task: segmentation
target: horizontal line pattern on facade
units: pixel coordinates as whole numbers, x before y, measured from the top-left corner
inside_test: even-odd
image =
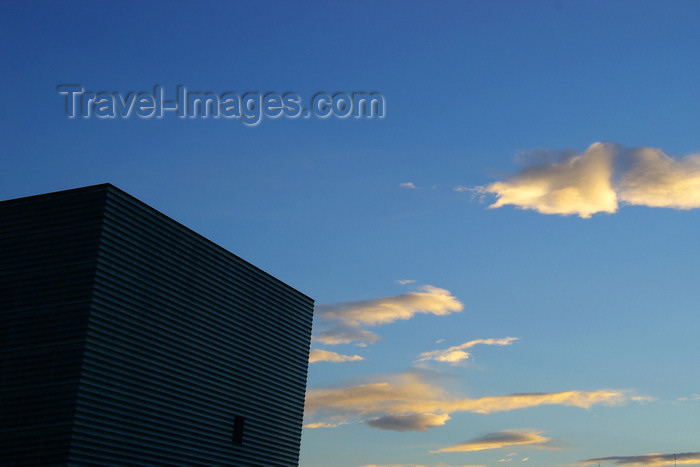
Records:
[[[2,433],[0,444],[0,465],[59,465],[67,462],[82,358],[86,335],[105,197],[104,190],[99,188],[0,202],[0,334],[2,345]],[[79,198],[81,203],[72,202]]]
[[[124,291],[117,293],[118,283],[112,282],[113,278],[108,279],[108,274],[98,273],[102,287],[106,290],[102,296],[96,297],[95,301],[106,306],[105,313],[112,315],[111,320],[127,321],[121,310],[138,310],[144,307],[161,307],[182,310],[182,315],[187,316],[192,308],[203,306],[202,302],[192,302],[185,297],[181,300],[172,300],[165,296],[148,296],[147,289],[139,286],[139,294]],[[227,319],[225,311],[210,314],[200,322],[183,321],[172,332],[178,335],[182,343],[194,342],[199,348],[214,348],[215,344],[228,343],[231,335],[218,327],[222,319]],[[266,363],[275,364],[281,360],[291,366],[283,368],[278,376],[282,378],[287,374],[297,381],[299,371],[306,373],[305,364],[291,358],[285,352],[276,358],[272,358],[264,353],[260,353],[255,357]],[[163,329],[173,327],[167,316],[155,314],[130,314],[127,320],[155,329]],[[248,349],[254,349],[265,343],[246,333],[241,333],[238,337],[238,344]],[[258,329],[268,332],[274,331],[269,325],[259,324]],[[148,340],[160,338],[150,331],[147,335]],[[202,324],[206,324],[208,328],[206,334],[202,334]],[[297,345],[299,351],[309,352],[304,346]],[[271,347],[269,342],[260,352],[264,352]],[[121,306],[117,311],[109,311],[113,306]],[[119,294],[118,302],[114,297]],[[243,329],[249,329],[248,325]]]
[[[297,466],[304,400],[313,300],[118,190],[108,187],[108,198],[101,241],[94,299],[73,440],[71,462],[161,463],[166,459],[174,463],[208,463],[243,466]],[[236,415],[246,417],[242,447],[231,443],[233,420]],[[114,439],[119,449],[110,446],[106,439]]]
[[[217,377],[215,372],[223,370],[236,371],[240,365],[230,364],[212,365],[211,360],[203,358],[188,351],[177,349],[178,355],[173,352],[165,352],[162,344],[155,343],[144,338],[149,336],[124,333],[123,329],[119,330],[112,327],[110,331],[117,339],[128,340],[132,348],[137,349],[141,352],[150,352],[149,364],[154,368],[164,371],[171,371],[170,376],[174,378],[181,378],[183,383],[195,376],[206,375],[210,380],[210,385],[207,389],[208,393],[220,391],[222,395],[231,390],[227,379],[221,379]],[[271,392],[265,388],[258,388],[256,393],[265,394],[265,397],[274,396],[291,404],[303,403],[303,398],[291,397],[287,394]],[[189,362],[197,366],[188,367],[187,370],[173,371],[173,360],[184,352],[190,352],[185,357]],[[110,354],[119,353],[123,349],[102,343],[95,346],[94,355],[95,359],[99,361],[102,352]],[[264,378],[266,373],[255,368],[251,368],[249,372],[251,377]],[[117,362],[111,370],[118,371],[124,365]],[[91,328],[98,330],[94,323],[95,317],[91,321]],[[126,367],[133,372],[135,371],[133,365]],[[151,377],[150,366],[148,371],[145,377]],[[278,381],[278,384],[288,384],[284,381]]]
[[[275,290],[268,287],[261,289],[254,281],[248,280],[246,276],[249,271],[237,269],[236,274],[229,273],[232,265],[224,262],[220,250],[213,254],[195,244],[175,254],[168,248],[163,247],[169,239],[165,235],[167,224],[152,229],[147,217],[135,218],[140,222],[130,226],[133,235],[130,242],[120,242],[123,230],[111,232],[109,202],[104,237],[110,237],[114,247],[111,251],[113,270],[117,271],[115,277],[121,279],[128,277],[132,280],[130,291],[144,290],[138,278],[150,273],[151,263],[142,255],[130,254],[130,250],[142,251],[155,249],[158,253],[154,257],[163,260],[163,268],[158,272],[159,278],[158,290],[151,289],[147,298],[152,301],[157,300],[160,305],[172,307],[187,302],[187,307],[183,307],[182,314],[189,314],[189,307],[209,307],[206,314],[196,314],[197,322],[210,324],[209,332],[216,332],[216,325],[229,316],[231,311],[229,304],[235,302],[237,306],[253,308],[259,311],[269,309],[267,314],[257,313],[255,321],[245,319],[243,325],[255,323],[255,327],[265,333],[280,331],[293,338],[285,340],[285,348],[295,344],[301,351],[308,352],[308,338],[312,316],[307,312],[306,317],[298,311],[300,306],[312,307],[312,301],[308,299],[300,303],[293,309],[287,304],[294,296],[274,294]],[[139,229],[162,238],[163,242],[153,244],[153,248],[139,248],[145,238],[138,235]],[[115,225],[119,227],[130,225],[124,215]],[[101,246],[101,255],[109,248],[108,242],[103,239]],[[235,259],[233,265],[242,261],[226,251],[228,259]],[[188,252],[196,257],[183,260]],[[299,293],[285,285],[285,289],[295,292],[298,298]],[[250,291],[258,289],[259,293],[251,296]],[[306,373],[307,364],[303,363],[303,372]],[[217,263],[203,261],[213,258]],[[188,321],[183,321],[181,326],[188,326]],[[263,273],[262,279],[272,277]],[[211,299],[212,295],[218,298],[214,303]],[[201,237],[193,235],[195,241]],[[173,240],[183,241],[174,236]],[[186,289],[186,294],[181,293]]]
[[[113,381],[115,391],[121,387],[123,393],[130,391],[139,392],[141,388],[146,388],[147,391],[158,392],[165,396],[172,396],[167,386],[153,387],[153,383],[179,382],[184,384],[191,381],[193,377],[208,377],[210,384],[201,394],[194,393],[188,394],[188,399],[204,402],[210,402],[215,401],[217,397],[227,397],[234,400],[235,394],[230,394],[230,386],[226,385],[228,379],[222,378],[205,371],[193,371],[189,374],[178,368],[173,366],[173,363],[164,358],[156,357],[149,361],[148,367],[139,367],[125,363],[112,362],[109,358],[112,354],[118,354],[125,358],[130,355],[119,353],[120,349],[112,347],[105,350],[103,346],[92,352],[94,359],[86,359],[88,363],[92,363],[98,367],[107,363],[115,364],[107,371],[95,370],[96,374],[100,374],[103,379],[116,375],[117,380]],[[269,397],[275,397],[280,399],[284,396],[265,388],[257,388],[256,392],[251,395],[247,395],[245,399],[251,407],[265,408],[269,406]],[[298,404],[301,400],[284,397],[286,404]],[[97,385],[102,380],[95,379],[92,384]],[[205,406],[202,411],[209,410]],[[100,352],[108,355],[102,356]],[[164,373],[168,377],[162,377]]]
[[[118,230],[119,237],[130,243],[134,254],[167,258],[170,264],[184,268],[177,277],[175,281],[182,281],[182,274],[189,273],[189,279],[196,280],[199,288],[209,287],[208,281],[212,281],[217,293],[227,293],[232,290],[241,297],[252,297],[258,303],[264,303],[274,298],[293,303],[297,306],[308,306],[313,301],[299,292],[193,232],[174,222],[160,226],[151,225],[145,213],[124,211],[124,206],[108,202],[106,216],[107,220],[106,228],[112,227]],[[157,235],[168,242],[168,248],[163,248],[163,243],[151,244],[143,243]],[[248,281],[246,288],[239,287],[237,282],[253,276],[257,281]],[[108,223],[112,215],[119,222],[112,224]],[[296,315],[290,324],[295,324],[300,317]],[[168,275],[168,271],[163,271],[166,277],[174,279],[174,275]],[[218,274],[214,275],[207,272],[216,270]],[[263,288],[255,282],[266,284]],[[195,288],[194,293],[200,291]],[[284,319],[286,315],[279,315]],[[267,282],[272,281],[272,285]]]

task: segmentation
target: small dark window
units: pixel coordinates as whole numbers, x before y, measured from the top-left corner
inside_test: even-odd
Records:
[[[232,440],[233,444],[238,446],[242,446],[243,433],[245,418],[241,416],[235,416],[234,420],[233,429]]]

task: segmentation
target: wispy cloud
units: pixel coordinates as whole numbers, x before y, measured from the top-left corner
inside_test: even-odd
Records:
[[[416,313],[422,313],[438,315],[445,315],[462,310],[463,306],[449,291],[429,285],[424,285],[416,292],[410,292],[395,296],[365,300],[317,306],[315,311],[322,319],[335,320],[347,325],[365,325],[374,326],[412,318]]]
[[[405,285],[415,283],[416,281],[414,280],[407,279],[403,280],[396,280],[395,282],[401,285]]]
[[[529,430],[507,430],[499,432],[491,433],[462,443],[430,452],[436,453],[449,452],[468,452],[495,449],[516,447],[545,448],[550,447],[551,438],[546,437],[541,435],[541,432]]]
[[[446,421],[450,419],[449,414],[413,413],[399,415],[385,415],[381,417],[367,420],[366,423],[373,427],[387,430],[402,431],[425,431],[429,428],[444,425]]]
[[[328,328],[328,324],[320,322],[318,327],[323,328],[325,325],[327,328],[314,333],[312,339],[326,345],[330,345],[349,344],[354,342],[358,342],[363,344],[376,342],[378,336],[373,332],[361,329],[357,326],[337,325]]]
[[[318,422],[316,423],[312,423],[306,424],[305,423],[304,428],[314,429],[319,428],[333,428],[341,425],[346,423],[336,423],[322,422]]]
[[[417,371],[410,371],[397,375],[385,377],[376,382],[332,389],[312,389],[307,392],[306,407],[307,418],[317,416],[322,419],[326,416],[350,419],[359,419],[377,428],[405,431],[425,430],[432,427],[444,424],[449,418],[443,416],[458,412],[468,412],[485,414],[534,407],[542,405],[562,405],[588,408],[599,404],[614,405],[622,403],[629,398],[626,392],[615,390],[577,391],[568,391],[548,393],[524,393],[474,398],[469,398],[451,393],[436,383],[433,377],[429,383],[425,374]]]
[[[694,154],[679,158],[672,158],[659,149],[646,147],[628,148],[608,143],[595,143],[582,153],[566,153],[557,160],[528,166],[507,181],[499,181],[486,186],[471,188],[475,193],[496,195],[496,202],[488,207],[495,209],[509,204],[524,209],[531,209],[544,214],[577,215],[583,218],[588,218],[597,213],[615,213],[620,203],[624,204],[681,209],[700,208],[700,154]],[[458,187],[460,191],[466,191],[467,187]]]
[[[376,334],[361,328],[365,326],[374,326],[390,323],[399,320],[407,320],[420,313],[441,316],[462,310],[464,305],[447,290],[425,284],[416,291],[394,296],[365,300],[332,304],[320,305],[315,308],[315,316],[317,323],[318,331],[314,333],[313,339],[324,344],[331,345],[356,342],[374,342],[377,338]]]
[[[414,183],[410,182],[404,182],[406,183],[401,183],[399,186],[403,188],[412,189],[416,189],[417,187]]]
[[[423,464],[368,464],[360,467],[487,467],[482,464],[477,465],[473,464],[465,465],[458,465],[436,464],[427,465]]]
[[[344,355],[340,354],[330,351],[319,349],[312,349],[310,352],[309,363],[324,362],[332,362],[337,363],[341,362],[358,361],[364,360],[364,358],[358,355]]]
[[[437,350],[421,353],[418,361],[423,361],[432,360],[440,362],[446,362],[455,365],[462,361],[469,359],[471,354],[464,350],[478,345],[495,345],[504,346],[512,344],[512,342],[518,339],[514,337],[506,337],[508,338],[494,339],[479,339],[470,341],[457,346],[450,347],[443,350]]]
[[[664,466],[683,465],[700,465],[700,452],[686,452],[688,453],[668,454],[650,454],[634,456],[615,456],[583,460],[577,463],[584,466],[597,464],[601,462],[611,462],[615,465],[627,465],[650,466],[659,467]]]
[[[638,402],[652,402],[656,400],[655,398],[648,396],[634,396],[629,399]]]

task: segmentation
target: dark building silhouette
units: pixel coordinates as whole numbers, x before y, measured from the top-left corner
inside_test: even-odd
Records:
[[[298,464],[313,307],[313,300],[120,190],[108,184],[0,202],[0,334],[2,350],[0,465],[164,465],[292,466]]]

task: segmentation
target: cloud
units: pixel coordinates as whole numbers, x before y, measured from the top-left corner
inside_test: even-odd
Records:
[[[428,285],[424,285],[417,291],[405,293],[400,295],[373,299],[333,304],[320,305],[315,307],[315,317],[320,331],[314,334],[314,340],[330,345],[357,342],[374,342],[377,338],[376,334],[361,328],[361,326],[374,326],[390,323],[399,320],[407,320],[419,313],[441,316],[462,310],[464,305],[447,290]]]
[[[428,465],[422,464],[380,464],[382,465],[374,464],[368,464],[360,467],[487,467],[482,464],[476,465],[472,464],[455,466],[457,465],[437,464]]]
[[[335,320],[347,325],[367,325],[374,326],[393,322],[397,320],[408,320],[418,313],[434,314],[440,316],[463,310],[463,305],[447,290],[427,285],[420,288],[421,292],[410,292],[396,296],[335,304],[316,306],[316,312],[322,319]]]
[[[378,336],[370,331],[360,329],[359,326],[339,326],[341,325],[315,333],[312,337],[312,339],[326,345],[332,345],[347,344],[355,342],[362,342],[373,343],[378,340]],[[324,322],[319,325],[323,326]]]
[[[630,400],[637,402],[652,402],[656,400],[655,398],[647,396],[632,396],[634,397],[630,397]]]
[[[401,183],[399,186],[403,188],[412,189],[416,189],[417,187],[414,183],[410,182],[404,182],[406,183]]]
[[[416,413],[401,415],[387,415],[374,419],[367,420],[367,424],[373,427],[381,429],[399,431],[425,431],[429,428],[444,425],[446,421],[450,419],[450,415],[444,414]]]
[[[525,209],[532,209],[545,214],[577,214],[585,219],[598,212],[614,213],[617,209],[617,196],[612,186],[613,166],[613,158],[609,147],[600,143],[595,143],[582,154],[567,157],[559,161],[545,165],[531,166],[526,168],[506,182],[496,182],[485,187],[477,187],[478,192],[496,194],[496,202],[489,208],[497,208],[510,204]]]
[[[674,159],[665,154],[661,150],[653,148],[640,148],[629,155],[633,160],[632,167],[621,176],[619,193],[621,200],[633,205],[639,205],[653,207],[663,207],[679,209],[692,209],[700,207],[700,154],[693,154],[680,159]]]
[[[526,408],[543,405],[562,405],[573,406],[587,409],[597,404],[616,405],[628,399],[625,392],[613,390],[598,390],[596,391],[567,391],[548,393],[519,393],[502,396],[488,396],[471,400],[467,399],[457,402],[454,406],[454,410],[466,411],[485,414]]]
[[[506,430],[500,432],[490,433],[481,437],[452,446],[430,452],[436,453],[449,452],[468,452],[504,448],[510,448],[514,446],[521,447],[543,448],[548,446],[551,439],[541,435],[541,432],[528,430],[524,431],[510,430]]]
[[[479,339],[470,341],[457,346],[450,347],[447,349],[441,350],[437,350],[421,353],[418,361],[423,361],[432,360],[440,362],[446,362],[454,365],[466,359],[470,358],[470,353],[463,350],[480,344],[487,345],[499,345],[503,346],[508,345],[519,338],[511,337],[499,339]]]
[[[667,454],[650,454],[634,456],[615,456],[600,458],[589,459],[577,462],[577,464],[585,466],[595,464],[602,462],[611,462],[615,465],[627,465],[650,466],[661,467],[659,466],[685,465],[700,465],[700,452],[687,452],[689,453]]]
[[[320,422],[316,423],[304,424],[304,428],[314,429],[319,428],[334,428],[344,423],[339,423],[339,424],[323,422]]]
[[[410,426],[412,430],[421,430],[444,424],[450,417],[441,418],[432,416],[449,415],[456,412],[468,412],[486,414],[528,408],[543,405],[562,405],[587,408],[600,404],[611,405],[621,404],[630,398],[625,392],[614,390],[580,391],[568,391],[548,393],[526,393],[468,398],[451,393],[436,383],[434,376],[429,378],[424,374],[414,370],[397,375],[384,377],[380,381],[346,387],[327,389],[312,389],[307,392],[306,405],[306,416],[322,418],[327,416],[341,418],[346,420],[356,418],[368,423],[371,419],[374,427],[379,425],[385,429],[397,429],[402,426]]]
[[[396,280],[395,282],[401,285],[405,285],[414,283],[417,281],[413,280],[408,280],[408,279],[406,280]]]
[[[615,213],[620,203],[624,204],[681,209],[700,208],[700,154],[693,154],[680,158],[672,158],[659,149],[647,147],[627,148],[609,143],[595,143],[582,153],[563,152],[561,157],[555,161],[549,160],[528,166],[508,180],[495,182],[487,186],[478,186],[471,189],[474,193],[496,195],[496,201],[488,208],[497,208],[507,205],[513,205],[522,209],[530,209],[544,214],[577,215],[583,218],[588,218],[597,213]],[[467,187],[457,187],[456,191],[468,191]]]
[[[357,361],[364,360],[364,358],[358,355],[343,355],[333,352],[320,349],[312,349],[310,352],[309,363],[324,362],[333,362],[337,363],[340,362]]]

